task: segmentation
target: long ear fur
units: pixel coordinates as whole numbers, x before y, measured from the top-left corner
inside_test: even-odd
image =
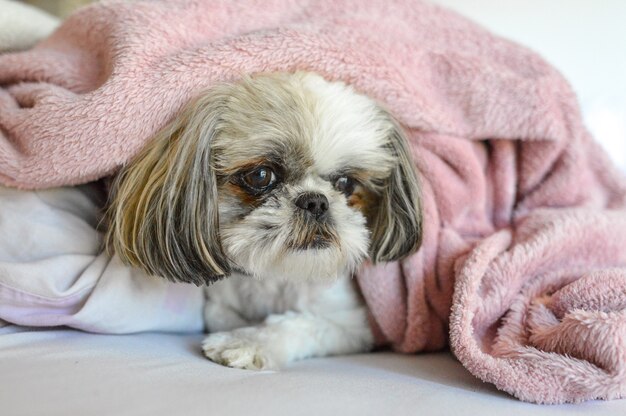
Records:
[[[178,118],[160,132],[132,163],[125,167],[118,175],[113,184],[108,213],[107,249],[118,254],[125,263],[142,268],[150,274],[162,276],[170,280],[187,282],[199,285],[212,282],[229,274],[230,268],[220,242],[216,179],[211,160],[211,144],[219,126],[220,99],[215,95],[207,94],[188,107]]]
[[[394,261],[403,258],[417,250],[421,244],[422,234],[422,217],[421,196],[419,184],[407,141],[400,126],[392,120],[394,126],[390,136],[389,145],[397,163],[385,185],[379,202],[379,206],[372,221],[372,243],[370,249],[370,257],[374,263]]]

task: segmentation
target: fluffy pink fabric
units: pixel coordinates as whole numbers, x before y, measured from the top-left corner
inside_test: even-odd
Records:
[[[408,131],[422,183],[425,214],[424,244],[418,253],[403,262],[364,268],[357,276],[372,312],[372,322],[382,341],[404,352],[438,350],[449,342],[458,359],[474,374],[523,400],[545,403],[575,402],[597,398],[620,398],[626,393],[626,183],[583,127],[574,94],[564,79],[537,55],[489,33],[451,12],[418,1],[252,0],[106,2],[75,14],[50,38],[31,51],[0,57],[0,180],[7,185],[32,188],[83,183],[113,173],[145,144],[147,139],[200,90],[248,72],[314,70],[332,80],[343,80],[386,105]]]

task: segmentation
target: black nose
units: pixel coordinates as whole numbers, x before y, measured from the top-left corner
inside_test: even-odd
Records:
[[[324,195],[317,193],[304,193],[298,197],[295,201],[296,206],[308,212],[318,219],[322,219],[326,214],[328,210],[329,205],[328,200]]]

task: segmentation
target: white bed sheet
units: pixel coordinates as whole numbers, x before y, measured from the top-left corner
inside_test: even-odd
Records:
[[[384,353],[306,360],[280,372],[258,372],[226,368],[204,360],[199,348],[201,336],[147,333],[136,335],[94,335],[71,330],[27,331],[6,327],[0,330],[0,414],[7,416],[44,415],[48,416],[131,415],[169,416],[174,415],[252,415],[256,416],[273,415],[360,415],[508,415],[626,415],[626,400],[606,402],[589,402],[578,405],[542,406],[520,402],[473,377],[447,352],[412,356]]]

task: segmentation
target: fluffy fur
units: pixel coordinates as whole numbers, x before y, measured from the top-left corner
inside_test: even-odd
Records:
[[[401,129],[378,104],[340,82],[329,83],[316,74],[302,72],[258,75],[218,86],[201,95],[152,141],[139,157],[119,174],[113,186],[108,244],[126,262],[170,279],[199,284],[211,283],[234,272],[232,276],[207,288],[206,325],[212,333],[203,344],[207,357],[230,366],[248,368],[275,368],[302,357],[365,351],[374,344],[364,305],[350,279],[357,266],[368,256],[375,262],[400,259],[414,251],[420,243],[421,223],[418,183]]]

